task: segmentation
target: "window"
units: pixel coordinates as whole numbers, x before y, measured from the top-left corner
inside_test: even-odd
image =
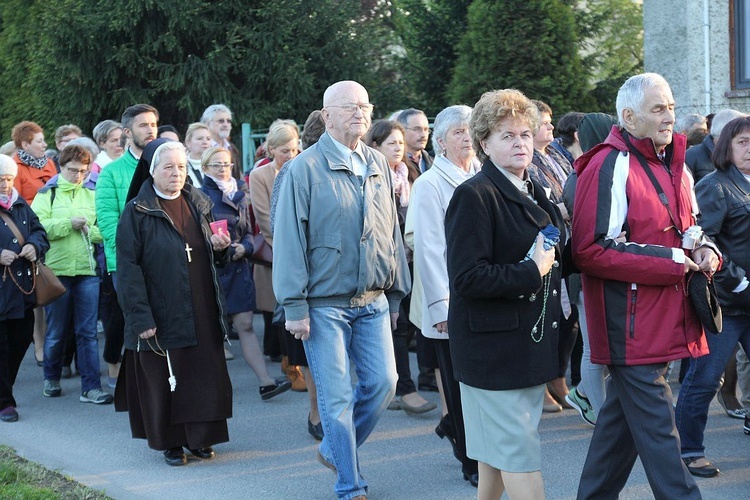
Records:
[[[732,20],[734,25],[734,45],[733,58],[734,60],[733,69],[734,76],[733,81],[735,89],[750,89],[750,0],[734,0],[734,11]]]

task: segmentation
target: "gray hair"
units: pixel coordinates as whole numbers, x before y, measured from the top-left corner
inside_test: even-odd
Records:
[[[396,118],[396,122],[397,120],[405,129],[408,125],[408,121],[410,117],[416,115],[420,114],[426,116],[426,114],[421,110],[414,108],[409,108],[399,112]]]
[[[444,148],[439,144],[439,140],[445,141],[447,135],[450,129],[463,125],[468,129],[472,108],[465,105],[453,105],[442,110],[435,118],[433,127],[432,138],[433,149],[436,155],[445,153]]]
[[[77,145],[82,147],[88,150],[91,156],[92,163],[99,153],[100,150],[96,143],[91,138],[84,136],[80,136],[68,142],[66,146]]]
[[[706,123],[706,119],[703,115],[692,113],[682,117],[676,121],[674,128],[676,132],[686,134],[696,125]]]
[[[161,159],[162,153],[166,151],[179,151],[187,162],[187,159],[184,145],[180,142],[176,141],[168,140],[166,142],[157,147],[154,153],[150,167],[149,172],[152,176],[157,165],[158,166]]]
[[[736,118],[747,116],[749,115],[736,110],[727,108],[716,112],[712,120],[710,134],[715,141],[719,138],[723,129],[728,123]]]
[[[646,90],[655,87],[662,85],[669,87],[668,82],[660,75],[656,73],[643,73],[631,77],[622,85],[617,94],[616,105],[617,115],[620,125],[624,127],[623,113],[625,109],[630,109],[639,114],[642,108]]]
[[[112,131],[123,128],[121,124],[114,120],[104,120],[96,125],[93,130],[93,138],[97,144],[101,144],[105,142]]]
[[[230,114],[230,120],[232,117],[232,113],[230,109],[226,105],[222,104],[214,104],[207,107],[204,112],[201,118],[201,122],[208,124],[214,117],[218,113],[222,112]]]

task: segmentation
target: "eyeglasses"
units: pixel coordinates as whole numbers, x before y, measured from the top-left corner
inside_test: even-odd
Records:
[[[429,133],[430,129],[429,127],[424,127],[415,126],[411,127],[405,127],[405,130],[407,130],[415,132],[420,132]]]
[[[89,169],[78,169],[66,168],[67,171],[74,175],[84,175],[88,173],[89,171]]]
[[[374,105],[369,103],[348,103],[350,104],[336,105],[330,105],[326,107],[334,107],[343,109],[345,113],[350,114],[356,113],[357,108],[364,114],[371,114],[374,108]]]
[[[205,166],[210,167],[218,170],[225,169],[231,169],[233,168],[235,164],[233,163],[210,163],[212,164],[208,164]]]
[[[231,125],[233,120],[229,119],[219,118],[221,119],[214,119],[213,121],[220,124],[227,124]]]

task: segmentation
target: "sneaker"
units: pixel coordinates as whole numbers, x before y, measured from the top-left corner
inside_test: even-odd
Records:
[[[565,396],[565,400],[577,411],[586,423],[592,426],[596,426],[596,414],[588,398],[580,394],[576,387]]]
[[[61,394],[61,388],[59,380],[45,380],[44,383],[43,395],[46,397],[59,397]]]
[[[291,387],[291,383],[287,380],[282,380],[275,383],[276,384],[260,387],[259,390],[262,400],[266,401],[284,392],[288,391]]]
[[[0,421],[5,422],[16,422],[18,419],[18,414],[16,411],[15,407],[10,406],[3,409],[0,413]]]
[[[113,399],[112,395],[99,389],[92,389],[85,392],[79,398],[81,402],[87,402],[97,404],[108,404],[112,403]]]

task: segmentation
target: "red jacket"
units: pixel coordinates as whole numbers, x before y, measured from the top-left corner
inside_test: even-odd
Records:
[[[591,347],[591,361],[598,364],[637,365],[656,363],[708,354],[708,348],[702,326],[684,291],[684,256],[679,235],[673,229],[669,214],[660,201],[655,188],[635,156],[629,152],[620,129],[615,125],[605,141],[578,159],[575,164],[578,177],[572,227],[573,260],[581,271]],[[630,139],[633,147],[642,153],[667,196],[670,208],[681,231],[694,224],[697,210],[691,178],[684,167],[686,137],[675,133],[672,142],[665,150],[669,171],[657,156],[651,139]],[[621,231],[626,231],[627,242],[619,243],[614,241]]]
[[[14,186],[17,190],[20,196],[24,198],[30,206],[39,189],[43,187],[49,179],[58,173],[56,168],[52,160],[48,159],[44,167],[41,169],[30,167],[22,162],[16,153],[13,158],[19,168],[14,182]]]

